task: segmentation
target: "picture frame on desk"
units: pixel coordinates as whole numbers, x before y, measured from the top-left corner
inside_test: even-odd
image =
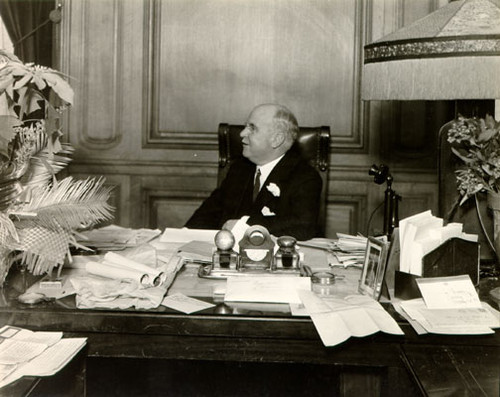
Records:
[[[363,268],[358,289],[361,294],[371,296],[376,300],[380,299],[386,269],[389,246],[389,242],[379,240],[373,237],[368,237],[367,245]]]

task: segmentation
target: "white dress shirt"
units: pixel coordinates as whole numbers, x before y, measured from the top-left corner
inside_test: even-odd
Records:
[[[260,166],[257,166],[256,171],[260,169],[261,174],[260,177],[260,190],[263,187],[266,180],[278,162],[283,158],[284,154],[283,155],[276,159],[270,162]]]

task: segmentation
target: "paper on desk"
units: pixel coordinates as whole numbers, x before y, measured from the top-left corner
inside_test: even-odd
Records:
[[[417,278],[416,281],[426,305],[428,309],[481,308],[481,303],[469,275],[458,275],[460,276],[439,277],[421,278]]]
[[[62,337],[62,332],[36,332],[7,325],[0,329],[0,364],[11,365],[26,362],[40,354],[46,349],[59,341]]]
[[[195,261],[207,262],[212,263],[212,256],[215,249],[215,244],[212,242],[198,241],[194,240],[184,244],[179,247],[178,251],[178,255],[184,259],[188,261]]]
[[[181,293],[175,293],[164,298],[161,304],[165,306],[188,314],[206,309],[215,306],[215,305],[201,300],[192,298],[185,295]]]
[[[343,299],[323,300],[316,295],[312,291],[304,290],[300,290],[299,295],[311,318],[325,346],[334,346],[339,344],[352,337],[364,337],[380,331],[387,333],[398,335],[403,335],[403,332],[396,322],[383,308],[380,304],[368,296],[352,295]]]
[[[104,227],[78,233],[77,240],[81,244],[109,250],[116,248],[135,247],[139,245],[144,244],[161,234],[160,229],[136,229],[126,228],[115,225],[109,225]]]
[[[225,297],[225,301],[232,302],[247,302],[290,303],[301,303],[297,291],[304,289],[311,290],[311,282],[309,277],[287,276],[263,276],[241,277],[235,277],[229,276],[227,279],[227,284]]]
[[[6,376],[0,379],[0,388],[15,381],[23,376],[49,376],[53,375],[63,368],[83,347],[86,343],[86,338],[64,338],[46,349],[31,360],[27,362],[13,366],[4,366],[0,368],[0,377],[2,372],[8,372]]]
[[[126,279],[134,281],[138,285],[142,285],[146,286],[149,281],[149,277],[146,273],[135,270],[122,267],[108,263],[88,262],[86,265],[86,269],[89,274],[95,275],[111,279],[115,279],[119,280],[122,279]]]
[[[166,228],[160,238],[160,242],[181,242],[186,243],[195,240],[209,242],[213,243],[216,234],[219,230],[201,229],[175,228]]]
[[[166,278],[166,274],[159,269],[144,264],[134,260],[112,252],[109,252],[104,255],[104,263],[108,262],[113,265],[114,264],[118,265],[125,268],[135,270],[140,272],[145,273],[150,277],[150,281],[157,279],[159,283],[163,283]],[[155,285],[157,283],[152,283]]]
[[[487,304],[483,302],[480,308],[444,309],[429,309],[422,298],[415,299],[401,302],[400,306],[408,315],[412,319],[418,322],[427,332],[439,334],[461,335],[474,334],[491,334],[495,332],[491,328],[500,328],[500,313]]]

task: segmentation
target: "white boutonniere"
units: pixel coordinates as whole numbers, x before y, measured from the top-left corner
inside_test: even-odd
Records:
[[[267,190],[275,197],[279,197],[280,195],[280,188],[274,183],[269,183],[267,186]]]
[[[262,215],[265,216],[275,216],[276,214],[270,210],[267,206],[264,206],[261,211]]]

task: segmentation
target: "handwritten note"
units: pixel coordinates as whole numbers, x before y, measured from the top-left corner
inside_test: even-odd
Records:
[[[209,303],[196,299],[187,296],[181,293],[175,293],[177,294],[170,295],[164,298],[161,304],[165,306],[188,314],[206,309],[214,306],[214,304]]]
[[[428,309],[453,309],[476,308],[481,308],[481,302],[469,276],[467,275],[462,275],[458,276],[425,278],[420,278],[416,280],[421,293]]]

